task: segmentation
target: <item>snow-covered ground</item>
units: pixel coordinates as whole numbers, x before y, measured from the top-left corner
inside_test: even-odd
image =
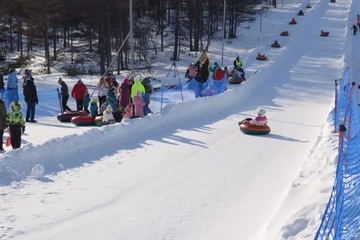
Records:
[[[38,124],[27,124],[23,148],[14,151],[9,149],[0,158],[0,239],[33,240],[47,239],[56,240],[122,239],[127,240],[193,240],[228,240],[313,239],[329,196],[333,182],[337,153],[337,137],[326,122],[334,92],[334,79],[339,77],[346,66],[350,66],[350,76],[353,81],[358,79],[357,59],[360,51],[350,30],[359,6],[350,0],[343,0],[336,3],[318,0],[311,1],[312,9],[304,9],[308,1],[290,0],[263,16],[262,32],[259,31],[259,21],[253,23],[249,29],[240,27],[239,39],[225,47],[225,62],[230,66],[236,52],[241,56],[248,78],[247,82],[218,96],[196,99],[188,95],[183,103],[177,94],[160,112],[142,119],[127,120],[120,124],[98,128],[80,128],[57,122],[55,117],[38,118]],[[272,132],[266,136],[244,136],[238,129],[238,121],[255,115],[259,108],[266,109]],[[221,61],[221,42],[213,42],[209,54],[211,61]],[[39,88],[56,87],[58,75],[49,75],[38,83]],[[35,164],[45,166],[42,177],[30,175]],[[268,61],[254,60],[258,52],[268,55]],[[269,48],[275,38],[283,46],[279,49]],[[178,79],[168,79],[165,71],[160,80],[176,83]],[[290,37],[280,37],[279,33],[284,30],[290,31]],[[321,29],[330,32],[329,37],[319,37]],[[293,16],[298,22],[297,26],[287,24]],[[306,16],[295,16],[301,8]],[[189,58],[177,65],[187,66]],[[96,82],[94,78],[86,80],[87,83]]]

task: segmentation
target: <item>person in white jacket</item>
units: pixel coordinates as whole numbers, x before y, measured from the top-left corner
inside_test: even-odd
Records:
[[[115,123],[115,120],[113,114],[113,110],[110,104],[109,104],[103,113],[103,125],[106,125]]]
[[[98,97],[99,109],[104,102],[105,104],[107,94],[109,87],[107,82],[106,82],[104,77],[101,77],[97,85],[98,93]]]

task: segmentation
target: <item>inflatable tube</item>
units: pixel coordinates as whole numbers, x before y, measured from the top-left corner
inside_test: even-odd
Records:
[[[329,34],[329,32],[327,32],[321,31],[320,36],[327,37]]]
[[[228,84],[240,84],[245,81],[245,79],[240,77],[240,78],[235,79],[229,78],[228,82],[230,83]]]
[[[311,5],[307,5],[306,8],[309,9],[313,7]]]
[[[276,48],[280,48],[280,44],[278,43],[274,43],[270,45],[272,46],[270,47]]]
[[[263,54],[258,54],[256,58],[258,60],[267,60],[267,56],[266,58],[265,54],[261,55]]]
[[[296,19],[295,21],[294,19],[289,22],[290,25],[293,25],[297,24]]]
[[[304,16],[304,12],[301,10],[300,10],[297,15],[300,16]]]
[[[289,32],[288,31],[284,31],[279,34],[282,36],[289,36]]]
[[[95,124],[94,117],[90,116],[76,116],[71,119],[71,122],[77,126],[94,126]]]
[[[84,116],[88,115],[88,113],[84,111],[67,111],[65,112],[57,115],[57,119],[61,122],[71,122],[71,120],[73,117],[80,116]]]
[[[245,120],[241,122],[239,122],[239,127],[241,132],[245,133],[243,134],[254,135],[266,135],[270,133],[271,131],[270,127],[267,125],[253,125],[249,124],[249,121]]]
[[[94,118],[96,119],[94,121],[95,125],[100,126],[104,125],[103,124],[103,116],[98,116]]]
[[[330,0],[331,3],[335,3],[337,1],[335,0]]]

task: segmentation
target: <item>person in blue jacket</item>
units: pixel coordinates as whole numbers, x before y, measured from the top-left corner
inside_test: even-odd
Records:
[[[18,79],[16,71],[13,69],[11,69],[9,73],[9,75],[7,79],[7,89],[6,87],[7,95],[7,101],[10,103],[14,101],[19,101],[18,88]]]

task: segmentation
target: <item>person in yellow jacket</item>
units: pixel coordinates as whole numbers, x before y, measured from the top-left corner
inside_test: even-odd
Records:
[[[136,76],[134,79],[134,84],[132,85],[131,92],[131,96],[130,94],[131,99],[133,99],[137,92],[138,91],[139,91],[143,94],[145,94],[145,88],[141,81],[141,80],[140,76]]]
[[[237,56],[236,59],[235,58],[233,65],[234,63],[234,68],[238,70],[241,68],[242,68],[242,61],[241,61],[239,56]]]

